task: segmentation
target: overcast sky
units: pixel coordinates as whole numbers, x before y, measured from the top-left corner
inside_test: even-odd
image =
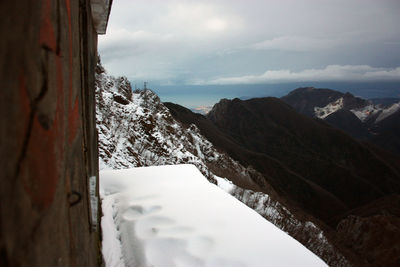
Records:
[[[166,85],[194,85],[259,84],[306,81],[400,81],[400,0],[221,0],[206,1],[140,0],[114,0],[106,35],[99,37],[99,50],[104,65],[113,75],[124,75],[134,82],[148,81],[153,84]]]

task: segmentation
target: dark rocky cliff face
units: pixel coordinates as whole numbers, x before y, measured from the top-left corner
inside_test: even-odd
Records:
[[[397,255],[399,240],[371,246],[373,240],[380,235],[388,237],[398,232],[396,202],[384,201],[385,207],[381,206],[382,199],[393,195],[398,196],[400,192],[399,158],[371,146],[360,143],[340,131],[336,130],[320,120],[315,120],[299,114],[292,108],[278,99],[272,98],[261,98],[242,101],[238,99],[220,101],[207,116],[219,130],[230,137],[243,148],[264,155],[266,159],[274,159],[280,164],[272,165],[267,160],[261,161],[254,157],[244,161],[237,159],[244,165],[250,164],[264,175],[265,180],[275,189],[282,198],[289,200],[288,205],[293,210],[302,210],[318,219],[316,224],[331,230],[333,242],[350,253],[348,259],[361,266],[374,265],[378,262],[388,264],[396,264],[399,259]],[[371,213],[360,212],[369,205],[375,207]],[[350,216],[357,216],[357,223],[349,223]],[[366,256],[374,248],[373,258]],[[383,224],[378,231],[377,220]],[[351,243],[357,240],[358,245]]]
[[[96,62],[97,46],[97,35],[92,19],[90,1],[57,1],[53,0],[39,1],[20,0],[22,1],[0,1],[0,31],[2,38],[0,45],[0,76],[1,86],[0,109],[0,166],[1,171],[0,200],[0,266],[98,266],[102,263],[99,248],[98,214],[96,209],[90,210],[89,181],[96,182],[98,175],[97,134],[95,125],[94,71]],[[96,188],[92,188],[92,192],[96,192]]]

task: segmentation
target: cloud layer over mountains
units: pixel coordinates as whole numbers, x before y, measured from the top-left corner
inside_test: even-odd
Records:
[[[397,0],[367,1],[354,0],[324,1],[311,0],[301,1],[288,0],[282,1],[230,1],[226,0],[214,1],[185,1],[167,0],[137,1],[121,0],[113,3],[113,10],[110,17],[108,34],[99,38],[99,48],[103,62],[112,73],[124,74],[134,81],[150,80],[160,84],[209,84],[264,83],[287,81],[360,81],[399,80],[400,44],[400,16],[400,4]]]

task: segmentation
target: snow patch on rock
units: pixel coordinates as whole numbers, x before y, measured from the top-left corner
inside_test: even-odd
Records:
[[[377,123],[385,119],[396,112],[400,110],[400,101],[399,103],[395,103],[388,107],[382,106],[384,105],[377,105],[371,104],[364,107],[357,109],[355,109],[349,110],[355,114],[363,123],[371,118],[374,118],[373,123]]]
[[[376,115],[377,113],[381,111],[382,110],[378,107],[372,104],[366,106],[361,108],[355,109],[350,110],[353,114],[359,118],[362,122],[364,122],[369,118],[372,116]]]
[[[375,122],[379,122],[385,119],[393,114],[399,110],[400,110],[400,102],[398,103],[396,103],[387,108],[382,110],[382,111],[377,118]]]
[[[314,112],[315,116],[321,119],[323,119],[330,115],[331,114],[343,108],[343,96],[335,101],[330,103],[324,107],[314,107]]]

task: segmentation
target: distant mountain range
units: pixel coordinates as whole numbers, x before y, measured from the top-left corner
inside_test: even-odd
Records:
[[[313,118],[319,118],[339,129],[360,140],[367,140],[387,150],[400,154],[400,98],[378,98],[367,100],[354,96],[349,93],[343,93],[328,89],[318,89],[311,87],[306,88],[299,88],[291,92],[287,95],[281,98],[285,102],[294,108],[298,112]]]
[[[212,106],[200,106],[193,108],[190,110],[196,113],[203,114],[201,115],[206,115],[212,108]]]

